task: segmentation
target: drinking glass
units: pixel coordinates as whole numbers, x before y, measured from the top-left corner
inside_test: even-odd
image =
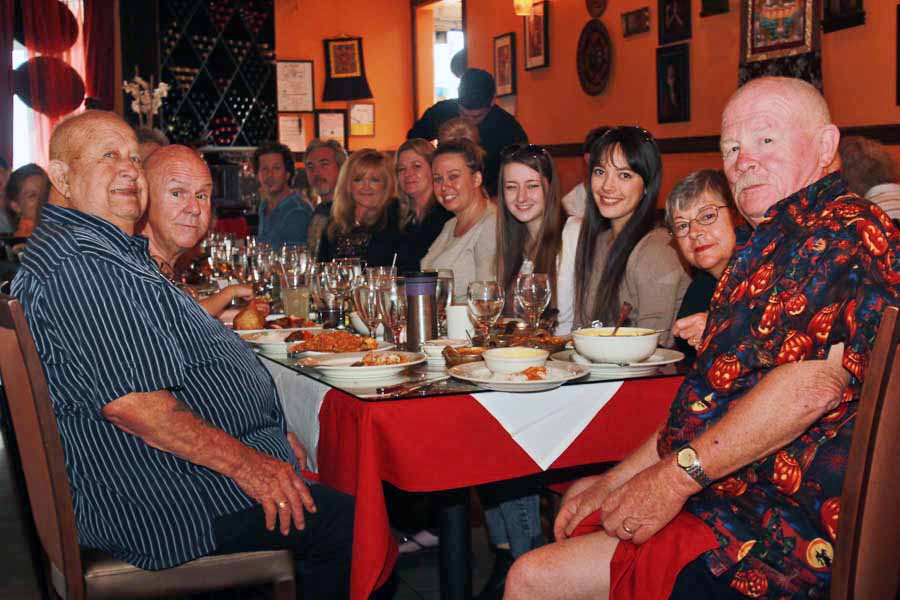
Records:
[[[515,295],[516,299],[525,312],[529,325],[532,330],[536,329],[541,315],[549,304],[551,297],[551,288],[548,275],[536,273],[521,273],[517,278],[515,286]]]
[[[352,297],[354,306],[360,318],[369,330],[369,334],[374,340],[377,329],[381,322],[381,318],[378,307],[378,294],[377,279],[363,275],[358,277],[352,291]]]
[[[403,329],[406,324],[407,301],[404,277],[396,277],[382,276],[377,281],[378,290],[377,299],[378,310],[386,329],[390,334],[391,340],[396,344],[400,343]]]
[[[495,281],[474,281],[469,284],[467,291],[467,300],[470,317],[483,328],[483,335],[487,340],[491,328],[497,320],[502,312],[505,301],[504,289]]]
[[[446,322],[447,314],[447,307],[453,303],[454,287],[453,271],[449,269],[438,269],[438,275],[436,287],[435,301],[436,313],[438,324],[438,331],[440,335],[447,335],[447,330]]]

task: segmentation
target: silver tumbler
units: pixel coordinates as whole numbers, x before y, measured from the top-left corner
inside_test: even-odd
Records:
[[[426,341],[437,337],[437,325],[435,299],[437,278],[437,273],[432,271],[406,274],[407,316],[407,341],[406,346],[409,351],[418,352]]]

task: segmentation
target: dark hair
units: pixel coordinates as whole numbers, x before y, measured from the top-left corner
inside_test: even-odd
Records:
[[[589,131],[584,140],[582,147],[582,154],[588,154],[591,152],[593,145],[611,128],[608,126],[599,126]]]
[[[164,133],[157,129],[146,126],[142,126],[134,129],[138,144],[148,143],[155,143],[161,146],[168,146],[170,142]]]
[[[629,168],[639,175],[643,182],[643,193],[632,215],[612,244],[596,290],[591,289],[591,274],[594,269],[597,236],[602,232],[611,229],[611,221],[601,215],[595,201],[591,197],[587,203],[577,245],[575,271],[583,275],[576,278],[575,303],[576,322],[586,323],[597,318],[606,323],[615,322],[619,311],[619,288],[624,278],[628,259],[635,245],[654,228],[656,202],[662,177],[662,167],[659,149],[651,134],[640,127],[621,126],[610,129],[595,143],[591,151],[590,166],[585,184],[587,190],[591,190],[590,180],[593,169],[602,163],[610,161],[616,149],[620,149],[626,158]]]
[[[886,183],[893,183],[900,179],[900,169],[883,145],[876,141],[860,136],[851,136],[840,140],[839,147],[839,153],[841,160],[843,174],[848,183],[849,190],[863,197],[873,186]]]
[[[523,263],[528,232],[526,224],[519,221],[509,213],[504,196],[505,179],[503,170],[507,164],[518,163],[527,166],[541,175],[545,210],[533,255],[534,273],[547,273],[552,289],[552,306],[556,306],[557,292],[556,288],[557,260],[562,247],[562,234],[564,219],[559,182],[553,161],[547,150],[540,146],[520,144],[508,147],[501,153],[498,184],[497,251],[495,262],[497,278],[509,296],[514,291],[515,281]]]
[[[720,197],[734,215],[738,214],[731,190],[724,174],[721,170],[703,169],[694,172],[677,182],[667,198],[665,210],[665,222],[671,228],[673,224],[673,215],[676,210],[683,211],[693,206],[704,192],[709,192]]]
[[[5,195],[8,201],[16,199],[21,191],[21,187],[28,178],[34,176],[41,176],[47,183],[47,192],[49,195],[49,178],[46,172],[38,165],[34,163],[29,163],[18,168],[11,172],[5,188]],[[46,202],[46,197],[42,203]]]
[[[0,156],[0,169],[9,169],[9,164],[8,162],[4,157]]]
[[[266,142],[259,146],[253,153],[252,163],[255,174],[259,172],[259,162],[261,156],[269,154],[281,154],[284,165],[288,175],[288,182],[292,182],[295,172],[295,166],[293,152],[286,145],[274,142]]]
[[[484,174],[484,151],[475,143],[465,139],[457,138],[445,142],[440,144],[431,158],[432,166],[437,157],[447,154],[455,154],[463,156],[465,163],[472,172],[478,172]]]
[[[485,70],[474,68],[469,68],[462,75],[458,88],[458,100],[459,104],[468,109],[476,109],[488,107],[492,104],[496,91],[496,86],[493,76]]]

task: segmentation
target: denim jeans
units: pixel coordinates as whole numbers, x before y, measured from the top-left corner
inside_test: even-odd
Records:
[[[543,538],[540,521],[539,502],[535,483],[526,479],[488,484],[477,488],[482,501],[489,538],[493,545],[509,544],[512,555],[515,559],[528,551],[543,545]]]

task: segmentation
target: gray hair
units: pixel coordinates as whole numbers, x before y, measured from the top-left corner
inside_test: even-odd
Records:
[[[887,183],[893,183],[900,179],[900,169],[883,145],[876,141],[860,136],[851,136],[841,140],[839,146],[843,174],[851,191],[861,196],[865,196],[869,189],[877,185]]]
[[[158,129],[145,126],[140,126],[142,127],[133,128],[139,144],[148,143],[155,143],[161,146],[168,146],[170,142],[165,134]]]
[[[319,138],[315,138],[309,142],[305,151],[305,156],[308,157],[310,153],[320,148],[325,147],[329,148],[333,151],[335,161],[340,168],[346,160],[348,156],[347,152],[340,143],[333,139],[323,140]]]
[[[730,188],[723,172],[719,170],[703,169],[692,173],[682,179],[674,186],[667,199],[665,210],[665,220],[670,229],[673,225],[674,212],[679,211],[684,211],[692,207],[699,199],[702,194],[707,191],[720,197],[731,210],[735,212],[736,208]]]

